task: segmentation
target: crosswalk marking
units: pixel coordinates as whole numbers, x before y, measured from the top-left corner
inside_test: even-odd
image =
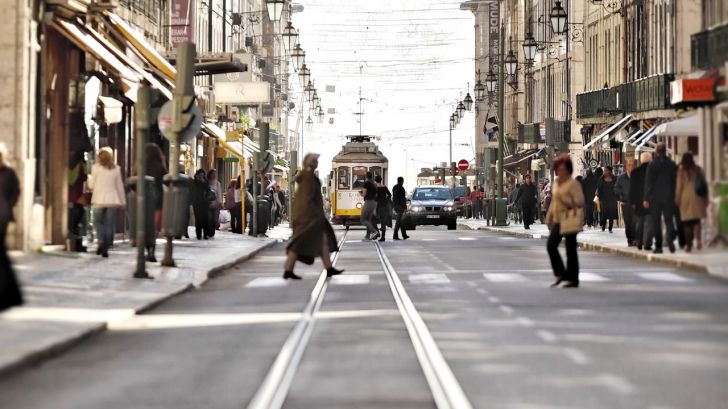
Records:
[[[579,280],[583,282],[604,282],[611,281],[611,280],[601,275],[594,273],[587,272],[583,272],[579,274]]]
[[[286,286],[288,281],[280,277],[260,277],[252,280],[244,287],[249,288],[254,288],[277,287]]]
[[[458,240],[465,241],[475,241],[476,239],[477,238],[469,237],[459,237]]]
[[[430,274],[413,274],[409,275],[409,279],[410,283],[417,284],[444,284],[452,282],[445,274],[434,273]]]
[[[649,273],[636,273],[641,277],[645,279],[656,281],[669,282],[691,282],[692,280],[673,273],[667,272],[653,272]]]
[[[331,277],[331,284],[340,285],[362,285],[369,284],[370,280],[369,275],[359,274],[346,274],[342,275]]]
[[[529,280],[526,277],[520,274],[502,273],[484,273],[483,276],[488,280],[492,282],[524,282]]]

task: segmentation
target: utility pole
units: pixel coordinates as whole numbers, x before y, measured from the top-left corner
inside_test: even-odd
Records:
[[[173,95],[172,128],[170,143],[169,172],[165,179],[167,186],[164,193],[163,216],[163,232],[166,237],[165,255],[161,263],[164,266],[175,266],[173,255],[173,240],[181,212],[178,208],[180,204],[178,199],[183,183],[179,174],[180,138],[180,134],[190,126],[195,118],[191,110],[195,102],[193,81],[194,65],[196,54],[194,43],[186,41],[180,44],[177,49],[177,72],[175,88]]]
[[[136,137],[136,159],[137,169],[136,192],[136,236],[137,258],[136,269],[133,277],[145,279],[151,278],[146,271],[145,267],[146,231],[145,203],[146,187],[145,179],[146,175],[146,166],[145,153],[147,141],[147,133],[151,122],[150,118],[151,98],[151,88],[147,85],[142,85],[138,90],[137,100],[135,113]],[[154,251],[154,246],[149,251]]]
[[[506,224],[505,215],[505,208],[499,212],[499,206],[506,206],[503,202],[504,184],[504,153],[505,137],[504,133],[505,125],[504,107],[505,79],[504,75],[505,67],[505,42],[502,37],[505,32],[505,19],[502,23],[499,45],[500,47],[499,59],[498,82],[498,159],[498,177],[497,181],[498,187],[497,192],[497,196],[494,200],[495,219],[496,225],[501,226]]]

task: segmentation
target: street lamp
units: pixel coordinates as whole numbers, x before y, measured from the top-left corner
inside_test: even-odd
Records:
[[[299,78],[301,82],[302,87],[310,81],[311,73],[309,69],[307,67],[305,63],[304,63],[299,71]]]
[[[316,108],[320,107],[320,99],[315,90],[311,101],[313,110],[314,109],[318,109]]]
[[[294,64],[294,69],[297,71],[304,65],[305,61],[305,51],[301,48],[300,44],[296,44],[295,48],[294,49],[291,54]]]
[[[450,126],[450,130],[451,129],[455,128],[456,124],[456,121],[455,114],[451,114],[449,121]]]
[[[266,0],[266,3],[269,17],[271,21],[279,21],[281,18],[285,2],[285,0]]]
[[[324,121],[325,115],[323,110],[321,106],[319,106],[317,114],[319,123],[323,123]]]
[[[307,130],[307,131],[311,132],[313,128],[313,121],[310,115],[305,122]]]
[[[488,73],[486,76],[485,83],[488,93],[494,93],[496,90],[498,80],[497,77],[493,71],[491,66]]]
[[[514,75],[517,69],[517,63],[518,65],[517,59],[512,49],[510,49],[505,59],[505,65],[506,73],[509,75]]]
[[[478,72],[478,77],[479,75],[478,81],[474,87],[475,97],[478,102],[482,102],[484,100],[485,96],[485,87],[481,81],[480,78],[480,72]]]
[[[535,59],[535,57],[538,51],[538,44],[530,30],[526,35],[525,39],[523,43],[523,48],[526,60],[528,63],[532,63]]]
[[[518,88],[518,77],[517,73],[514,73],[512,76],[511,74],[507,82],[508,85],[515,90],[519,89]]]
[[[291,21],[289,21],[286,27],[283,31],[281,35],[284,39],[287,46],[288,51],[291,52],[294,50],[294,46],[297,44],[297,40],[299,35],[297,31],[293,26]]]
[[[459,102],[456,109],[460,118],[462,119],[464,117],[464,113],[466,109],[466,108],[462,101],[460,102]]]
[[[568,21],[568,15],[566,11],[563,7],[560,0],[556,0],[554,5],[549,16],[552,30],[555,34],[560,35],[566,33],[567,29]]]
[[[473,102],[474,102],[469,92],[468,92],[463,102],[467,111],[471,111],[472,110]]]
[[[308,84],[304,89],[307,101],[310,102],[313,100],[314,95],[316,91],[314,84],[309,80]]]

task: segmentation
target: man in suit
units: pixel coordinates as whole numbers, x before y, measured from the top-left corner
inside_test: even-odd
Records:
[[[674,223],[676,178],[677,169],[676,165],[668,156],[665,143],[659,143],[655,150],[655,159],[648,165],[645,183],[645,199],[642,206],[649,209],[654,229],[655,245],[654,254],[662,254],[663,236],[661,226],[663,219],[665,224],[665,240],[671,253],[675,253],[675,227]]]
[[[534,224],[534,214],[535,208],[538,198],[537,188],[532,182],[531,175],[527,174],[524,178],[524,184],[519,189],[514,203],[520,203],[520,205],[523,217],[523,221],[525,229],[530,229],[530,225]]]
[[[410,237],[406,234],[406,229],[403,220],[407,206],[406,199],[406,192],[403,186],[404,179],[401,177],[397,177],[397,183],[392,190],[392,195],[393,207],[396,215],[393,238],[395,240],[400,240],[398,233],[401,229],[402,239],[406,240]]]
[[[632,208],[634,224],[634,236],[636,247],[640,250],[644,249],[649,251],[652,247],[652,236],[651,221],[648,210],[644,208],[643,203],[645,199],[645,181],[647,169],[652,159],[651,153],[647,152],[643,152],[640,156],[640,165],[632,171],[629,189],[629,203]]]

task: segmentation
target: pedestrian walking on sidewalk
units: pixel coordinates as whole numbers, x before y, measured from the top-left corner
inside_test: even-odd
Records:
[[[166,159],[158,144],[152,143],[148,143],[146,147],[146,175],[154,177],[154,186],[153,190],[148,197],[153,198],[155,205],[155,211],[154,216],[156,233],[160,233],[162,226],[163,194],[163,181],[164,177],[168,172],[166,165]]]
[[[684,153],[677,173],[676,184],[676,202],[679,208],[684,228],[685,240],[685,252],[691,252],[693,247],[693,241],[695,240],[697,250],[702,250],[702,244],[701,237],[702,231],[701,220],[707,216],[708,194],[708,186],[701,168],[695,164],[692,152]]]
[[[573,170],[573,164],[568,153],[557,158],[553,165],[557,178],[551,189],[552,198],[551,205],[545,218],[551,232],[547,242],[547,249],[556,280],[551,286],[554,287],[565,281],[564,287],[569,288],[579,287],[579,267],[577,249],[577,234],[583,229],[585,200],[582,188],[577,181],[572,178]],[[558,250],[559,244],[565,239],[567,262],[566,269]]]
[[[344,271],[334,268],[329,254],[338,251],[335,234],[325,215],[323,208],[323,199],[321,193],[321,182],[315,174],[318,164],[318,154],[309,153],[305,157],[303,163],[303,169],[297,177],[298,190],[291,215],[292,236],[287,245],[287,258],[283,278],[299,280],[303,277],[294,274],[294,268],[297,260],[309,265],[313,264],[316,257],[321,257],[328,277],[340,274]]]
[[[392,192],[393,206],[396,216],[393,237],[394,240],[400,240],[398,233],[401,231],[402,235],[402,239],[406,240],[410,237],[407,234],[404,219],[407,206],[406,197],[406,191],[403,185],[404,181],[404,177],[397,177],[397,184],[393,187]]]
[[[362,224],[366,227],[367,231],[365,238],[365,240],[375,240],[379,237],[379,233],[374,222],[374,217],[377,207],[377,199],[376,186],[373,180],[372,181],[373,176],[371,172],[366,172],[366,179],[360,192],[363,197],[364,202],[360,219]]]
[[[392,194],[384,183],[381,176],[377,175],[374,180],[377,184],[377,213],[380,224],[381,233],[380,242],[384,242],[386,234],[386,227],[392,227],[392,207],[391,203],[392,199]]]
[[[223,199],[222,186],[218,179],[218,174],[216,169],[211,169],[207,175],[210,188],[215,195],[215,200],[211,203],[209,212],[209,236],[214,237],[216,230],[220,228],[219,218],[222,207]]]
[[[208,240],[210,227],[210,208],[211,204],[215,199],[213,191],[210,187],[206,172],[200,168],[194,175],[192,190],[192,203],[195,221],[196,237],[199,240],[203,239]]]
[[[630,182],[629,199],[633,212],[635,231],[635,240],[638,250],[644,249],[650,251],[652,248],[653,235],[651,218],[649,214],[649,210],[644,207],[645,193],[645,184],[647,168],[652,159],[652,153],[643,151],[640,155],[640,165],[635,168],[631,173]]]
[[[94,225],[98,242],[97,254],[105,258],[108,257],[108,251],[113,243],[115,228],[115,222],[118,209],[124,208],[126,204],[126,196],[120,168],[114,163],[113,150],[109,147],[104,147],[99,152],[88,181],[88,186],[92,193],[91,203],[93,209]]]
[[[610,166],[606,166],[600,179],[598,184],[597,193],[600,203],[600,220],[602,231],[604,231],[608,228],[609,233],[613,233],[613,226],[614,220],[618,218],[617,203],[617,198],[615,192],[616,179],[613,175],[613,168]]]
[[[665,226],[665,240],[671,253],[675,253],[675,226],[674,221],[675,207],[675,193],[677,168],[675,164],[667,155],[667,149],[665,143],[658,143],[655,149],[655,157],[648,167],[646,175],[644,207],[649,210],[651,216],[654,229],[655,246],[654,253],[659,254],[663,252],[663,236],[661,226],[664,219]]]
[[[591,227],[595,227],[595,204],[593,200],[596,194],[599,182],[599,178],[594,173],[591,169],[587,169],[585,176],[582,183],[583,189],[583,193],[585,200],[585,221],[587,226]]]
[[[6,242],[6,237],[9,223],[15,222],[13,209],[17,203],[20,196],[20,186],[18,178],[14,170],[5,164],[3,153],[0,151],[0,311],[23,304],[23,299],[20,287],[16,277],[9,257],[7,253]]]
[[[631,174],[634,168],[634,160],[628,160],[625,164],[625,172],[618,177],[615,186],[615,193],[621,210],[625,228],[625,232],[629,248],[630,247],[636,246],[634,227],[635,227],[632,207],[629,199],[629,195],[631,178]]]
[[[524,228],[528,230],[533,223],[534,225],[534,213],[536,209],[536,205],[538,200],[538,196],[537,187],[533,184],[531,175],[527,174],[524,178],[524,184],[519,189],[515,201],[516,205],[520,204],[521,212],[522,210]]]

